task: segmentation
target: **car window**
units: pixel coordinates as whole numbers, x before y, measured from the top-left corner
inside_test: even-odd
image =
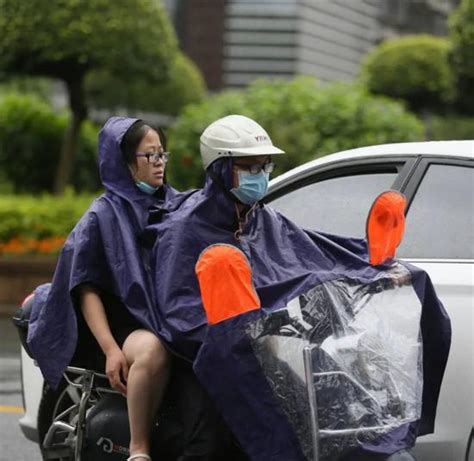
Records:
[[[327,232],[339,235],[364,238],[367,215],[374,200],[380,193],[390,188],[397,175],[395,168],[390,172],[382,172],[362,174],[355,174],[335,177],[318,181],[287,193],[270,202],[270,206],[274,208],[304,228]]]
[[[410,258],[474,259],[473,228],[474,230],[473,205],[474,169],[467,166],[432,164],[428,168],[418,189],[407,213],[405,235],[401,245],[396,256]]]

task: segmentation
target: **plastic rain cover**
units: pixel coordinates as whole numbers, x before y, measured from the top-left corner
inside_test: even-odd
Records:
[[[313,450],[317,450],[319,459],[331,460],[352,449],[360,446],[420,417],[423,385],[422,366],[422,342],[420,330],[421,303],[412,286],[410,272],[397,262],[393,267],[369,284],[346,278],[325,282],[316,286],[289,303],[286,308],[249,324],[247,332],[251,338],[253,349],[272,389],[295,430],[305,455],[309,459],[317,459]],[[305,370],[304,348],[309,359]],[[307,387],[306,373],[312,376]],[[315,405],[310,405],[310,399],[315,396]]]

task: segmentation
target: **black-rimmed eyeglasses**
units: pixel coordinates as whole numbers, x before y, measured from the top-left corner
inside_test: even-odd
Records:
[[[146,157],[148,163],[157,163],[160,161],[164,162],[162,163],[167,163],[169,159],[170,153],[171,152],[162,151],[158,152],[139,152],[135,153],[136,157]]]

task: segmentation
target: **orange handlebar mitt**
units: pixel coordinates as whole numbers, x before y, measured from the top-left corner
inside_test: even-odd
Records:
[[[242,251],[233,246],[224,244],[216,244],[209,247],[202,252],[195,267],[196,274],[199,282],[203,305],[210,325],[219,323],[243,313],[259,309],[260,301],[253,286],[251,269],[248,261]]]
[[[402,241],[405,225],[405,215],[406,199],[404,195],[397,191],[386,191],[378,196],[375,200],[368,215],[366,230],[369,249],[370,265],[378,265],[384,263],[387,259],[394,258],[396,249]]]

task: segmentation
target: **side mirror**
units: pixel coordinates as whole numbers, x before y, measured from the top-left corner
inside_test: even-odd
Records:
[[[368,243],[370,264],[375,266],[382,264],[388,260],[394,258],[396,249],[402,241],[405,225],[405,217],[406,199],[404,195],[397,191],[390,190],[382,193],[374,201],[368,215],[366,227],[366,234]]]

